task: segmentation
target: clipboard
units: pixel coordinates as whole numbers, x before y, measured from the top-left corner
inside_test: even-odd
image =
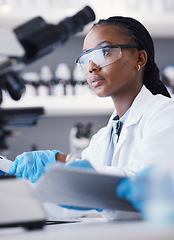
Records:
[[[124,179],[124,177],[103,173],[99,173],[92,169],[78,168],[70,168],[57,164],[55,164],[49,171],[42,175],[42,176],[36,184],[33,190],[36,197],[40,200],[44,202],[49,202],[67,206],[87,208],[101,209],[120,210],[124,211],[137,212],[137,211],[132,205],[132,204],[124,199],[119,198],[116,194],[115,188],[120,181]]]

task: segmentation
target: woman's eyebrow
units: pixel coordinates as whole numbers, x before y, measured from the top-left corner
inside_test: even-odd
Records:
[[[95,46],[98,47],[104,44],[114,44],[112,42],[108,41],[103,41],[99,43]],[[87,49],[83,49],[83,52],[87,51]]]
[[[107,43],[108,44],[114,44],[112,42],[108,41],[103,41],[98,44],[96,45],[99,46],[100,46]]]

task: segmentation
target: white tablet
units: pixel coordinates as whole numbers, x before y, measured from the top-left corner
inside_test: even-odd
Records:
[[[124,177],[103,173],[99,173],[94,170],[82,168],[71,168],[65,167],[59,164],[55,164],[48,172],[43,175],[35,185],[34,190],[35,195],[43,202],[50,202],[69,206],[89,208],[106,209],[122,210],[127,211],[131,211],[136,212],[133,206],[127,201],[123,199],[117,197],[115,189],[117,185]]]

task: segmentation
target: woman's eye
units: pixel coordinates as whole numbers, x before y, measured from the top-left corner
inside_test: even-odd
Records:
[[[111,53],[111,49],[109,48],[106,48],[102,49],[102,55],[105,57],[109,56]]]

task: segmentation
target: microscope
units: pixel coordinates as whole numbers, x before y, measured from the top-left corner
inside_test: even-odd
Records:
[[[90,22],[95,20],[95,15],[92,9],[88,5],[71,17],[68,17],[61,21],[56,25],[46,23],[42,17],[36,17],[12,30],[0,29],[0,104],[2,103],[3,99],[2,91],[8,93],[13,100],[19,101],[25,90],[25,83],[20,74],[25,65],[29,64],[43,57],[63,44],[73,35],[83,30],[84,26]],[[41,205],[33,195],[27,181],[23,179],[18,179],[12,176],[0,176],[0,191],[1,195],[0,200],[0,206],[1,210],[0,217],[0,227],[8,227],[21,226],[30,229],[42,228],[46,221],[46,217]],[[3,150],[8,148],[6,142],[6,138],[10,136],[13,130],[36,125],[39,116],[44,114],[44,108],[28,108],[6,109],[0,108],[0,149],[1,155]]]
[[[20,74],[25,65],[32,63],[53,51],[58,47],[64,44],[70,37],[83,30],[84,26],[90,22],[95,20],[95,15],[92,9],[88,5],[71,17],[67,17],[61,21],[56,25],[46,23],[42,17],[36,17],[17,27],[13,31],[5,29],[0,29],[1,38],[0,39],[0,104],[2,103],[3,99],[2,91],[7,92],[11,98],[17,101],[20,99],[25,90],[25,84]],[[31,126],[37,124],[37,118],[44,113],[44,109],[39,108],[23,109],[4,109],[0,108],[0,151],[7,148],[6,139],[11,133],[11,129],[27,126]]]

